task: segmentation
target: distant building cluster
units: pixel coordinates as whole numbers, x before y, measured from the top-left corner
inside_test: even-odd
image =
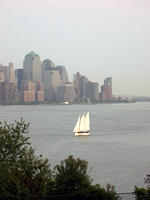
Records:
[[[5,104],[26,104],[31,103],[54,102],[62,103],[65,102],[97,102],[101,101],[103,102],[108,101],[118,100],[118,98],[112,95],[112,77],[104,79],[104,84],[101,88],[101,91],[99,91],[99,84],[96,82],[89,81],[88,78],[82,75],[78,71],[73,77],[73,82],[69,82],[67,72],[65,67],[61,65],[56,66],[50,59],[45,59],[42,63],[39,56],[32,51],[25,56],[23,63],[23,69],[18,69],[14,70],[13,63],[9,63],[9,66],[0,65],[0,103]]]

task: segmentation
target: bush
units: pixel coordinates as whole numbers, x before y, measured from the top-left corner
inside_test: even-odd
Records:
[[[134,191],[136,198],[136,200],[150,200],[150,188],[139,188],[135,186],[135,190]]]

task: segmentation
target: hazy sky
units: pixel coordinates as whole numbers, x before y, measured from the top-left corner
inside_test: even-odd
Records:
[[[22,68],[24,56],[32,50],[39,54],[42,61],[46,58],[50,58],[56,65],[61,64],[65,66],[69,74],[69,79],[72,80],[72,75],[78,71],[87,76],[92,81],[98,82],[102,85],[104,77],[113,76],[113,93],[125,95],[145,95],[150,96],[150,0],[0,0],[0,63],[7,65],[9,62],[13,62],[16,68]]]

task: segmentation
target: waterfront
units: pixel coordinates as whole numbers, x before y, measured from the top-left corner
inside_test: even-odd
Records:
[[[33,146],[36,150],[37,153],[41,153],[45,156],[49,158],[51,164],[54,165],[71,154],[75,156],[89,161],[89,170],[92,166],[91,176],[94,180],[94,183],[98,183],[102,184],[110,183],[115,185],[118,192],[132,192],[134,188],[134,185],[143,186],[144,178],[150,171],[150,157],[149,159],[150,151],[150,103],[137,103],[133,104],[113,104],[79,105],[55,105],[7,106],[0,106],[0,121],[5,120],[9,122],[14,120],[18,120],[22,117],[28,122],[30,122],[30,133]],[[77,118],[79,114],[88,111],[90,112],[91,124],[91,135],[87,137],[74,137],[72,131],[76,122]]]

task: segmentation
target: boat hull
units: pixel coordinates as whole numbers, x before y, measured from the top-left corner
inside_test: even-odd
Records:
[[[86,136],[90,135],[90,132],[75,132],[75,134],[74,132],[75,136]]]

